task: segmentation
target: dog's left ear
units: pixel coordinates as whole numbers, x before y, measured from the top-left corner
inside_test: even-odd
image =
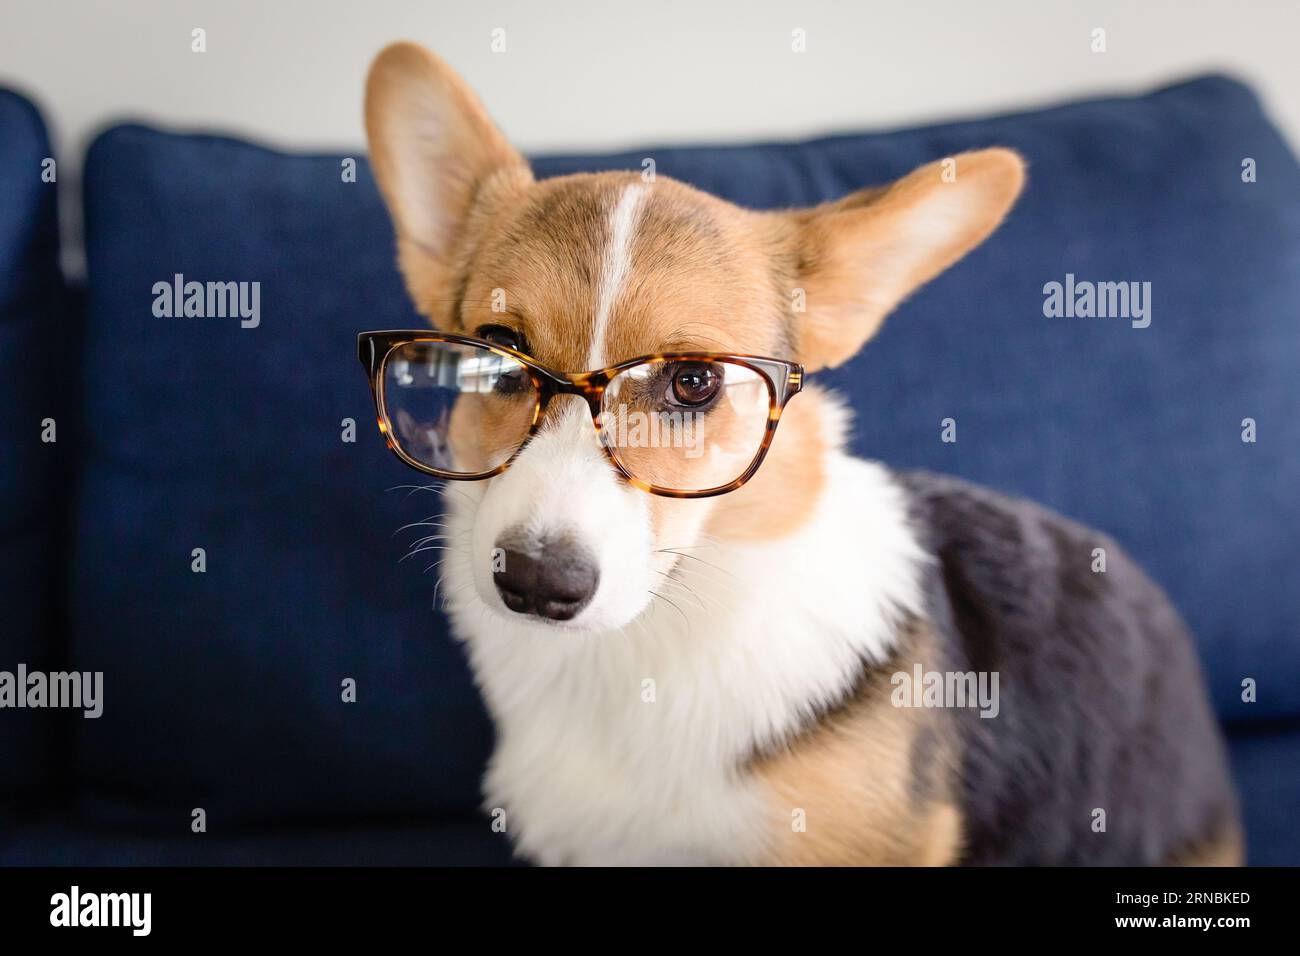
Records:
[[[1000,148],[966,153],[925,165],[892,185],[860,191],[836,202],[783,215],[793,219],[799,266],[798,285],[805,293],[805,313],[798,316],[798,358],[809,370],[838,365],[852,357],[879,328],[887,314],[915,289],[939,274],[986,238],[998,226],[1018,197],[1024,181],[1024,163],[1016,153]]]

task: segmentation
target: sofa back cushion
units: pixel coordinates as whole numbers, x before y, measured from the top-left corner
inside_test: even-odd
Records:
[[[67,326],[66,296],[59,267],[56,205],[57,171],[44,125],[34,105],[16,93],[0,89],[0,377],[3,399],[0,403],[0,672],[8,675],[6,695],[24,693],[26,687],[16,687],[20,664],[29,672],[47,673],[58,668],[58,645],[53,628],[56,596],[55,550],[63,536],[60,507],[64,499],[57,456],[73,434],[62,401],[67,391],[55,385],[56,353],[61,364],[76,352],[76,337]],[[0,711],[0,802],[33,792],[49,778],[51,743],[68,714],[61,711],[13,708],[15,696]],[[72,384],[76,372],[67,365],[57,370]]]
[[[79,667],[106,671],[105,717],[80,723],[79,772],[100,811],[184,819],[199,806],[213,819],[263,820],[358,813],[414,814],[474,805],[491,731],[456,644],[434,605],[436,551],[400,562],[407,549],[441,510],[437,498],[383,448],[353,344],[360,329],[419,327],[394,268],[391,228],[363,161],[354,183],[345,179],[346,156],[288,156],[225,138],[173,135],[129,125],[108,131],[92,146],[86,169],[89,287],[84,410],[90,425],[73,559],[74,648]],[[757,208],[817,203],[965,149],[1002,143],[1028,157],[1030,182],[1019,208],[987,244],[904,305],[857,360],[820,378],[847,392],[857,413],[854,450],[901,467],[929,467],[1030,496],[1114,535],[1167,587],[1195,629],[1222,715],[1233,718],[1300,711],[1300,655],[1292,654],[1300,594],[1294,583],[1300,483],[1300,326],[1300,170],[1248,90],[1230,80],[1208,78],[1141,97],[901,132],[767,146],[657,150],[537,160],[538,175],[656,164],[657,171]],[[1049,282],[1136,282],[1149,292],[1144,320],[1045,316]],[[258,319],[156,315],[178,274],[182,281],[260,283]],[[1258,704],[1240,703],[1240,681],[1253,676],[1262,684]],[[1244,444],[1241,421],[1255,420],[1258,440]],[[1245,158],[1255,160],[1256,181],[1242,181]],[[942,441],[945,420],[955,424],[956,442]],[[356,702],[343,700],[346,680],[355,681]]]
[[[91,145],[85,175],[89,286],[84,407],[93,441],[85,459],[73,566],[74,646],[80,668],[105,671],[105,715],[80,727],[79,770],[91,809],[107,816],[188,818],[192,808],[204,807],[212,823],[365,813],[417,814],[473,804],[491,731],[462,659],[434,605],[429,553],[397,563],[423,528],[397,529],[440,512],[436,494],[410,490],[418,477],[392,458],[379,435],[354,336],[365,328],[409,327],[416,321],[394,268],[392,230],[366,168],[355,182],[344,181],[341,157],[290,157],[224,138],[169,135],[130,125],[109,130]],[[156,284],[171,285],[178,281],[258,283],[256,318],[156,316]]]

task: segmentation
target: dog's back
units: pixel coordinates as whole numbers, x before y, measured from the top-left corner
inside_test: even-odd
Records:
[[[927,609],[952,671],[998,672],[1001,700],[996,720],[982,720],[975,710],[956,711],[959,761],[957,792],[963,818],[964,863],[1146,865],[1172,863],[1236,864],[1241,855],[1236,803],[1216,722],[1210,711],[1194,648],[1180,617],[1158,587],[1108,538],[1030,503],[954,479],[922,473],[898,476],[911,495],[918,532],[937,562],[927,573]]]

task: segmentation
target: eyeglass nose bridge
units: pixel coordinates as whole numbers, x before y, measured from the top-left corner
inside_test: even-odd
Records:
[[[578,373],[557,373],[542,369],[536,369],[539,379],[539,417],[546,412],[551,399],[558,395],[574,395],[582,398],[586,401],[596,428],[600,432],[601,424],[600,418],[604,393],[609,380],[608,374],[602,371]]]

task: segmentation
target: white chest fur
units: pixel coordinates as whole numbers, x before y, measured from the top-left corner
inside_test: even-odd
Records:
[[[800,532],[760,546],[712,544],[690,552],[701,560],[683,560],[679,572],[689,588],[667,591],[676,607],[657,599],[637,621],[618,632],[596,634],[561,633],[492,612],[476,597],[466,562],[449,556],[445,581],[455,633],[468,644],[470,661],[496,725],[498,742],[483,785],[488,809],[505,809],[507,830],[522,854],[542,864],[741,863],[759,858],[771,826],[790,826],[788,811],[775,806],[744,771],[746,757],[792,733],[821,704],[841,696],[866,660],[881,660],[889,648],[900,614],[920,609],[919,563],[925,559],[907,524],[904,496],[881,466],[836,455],[829,463],[829,480],[817,512]],[[450,499],[453,536],[471,519],[460,495]]]

